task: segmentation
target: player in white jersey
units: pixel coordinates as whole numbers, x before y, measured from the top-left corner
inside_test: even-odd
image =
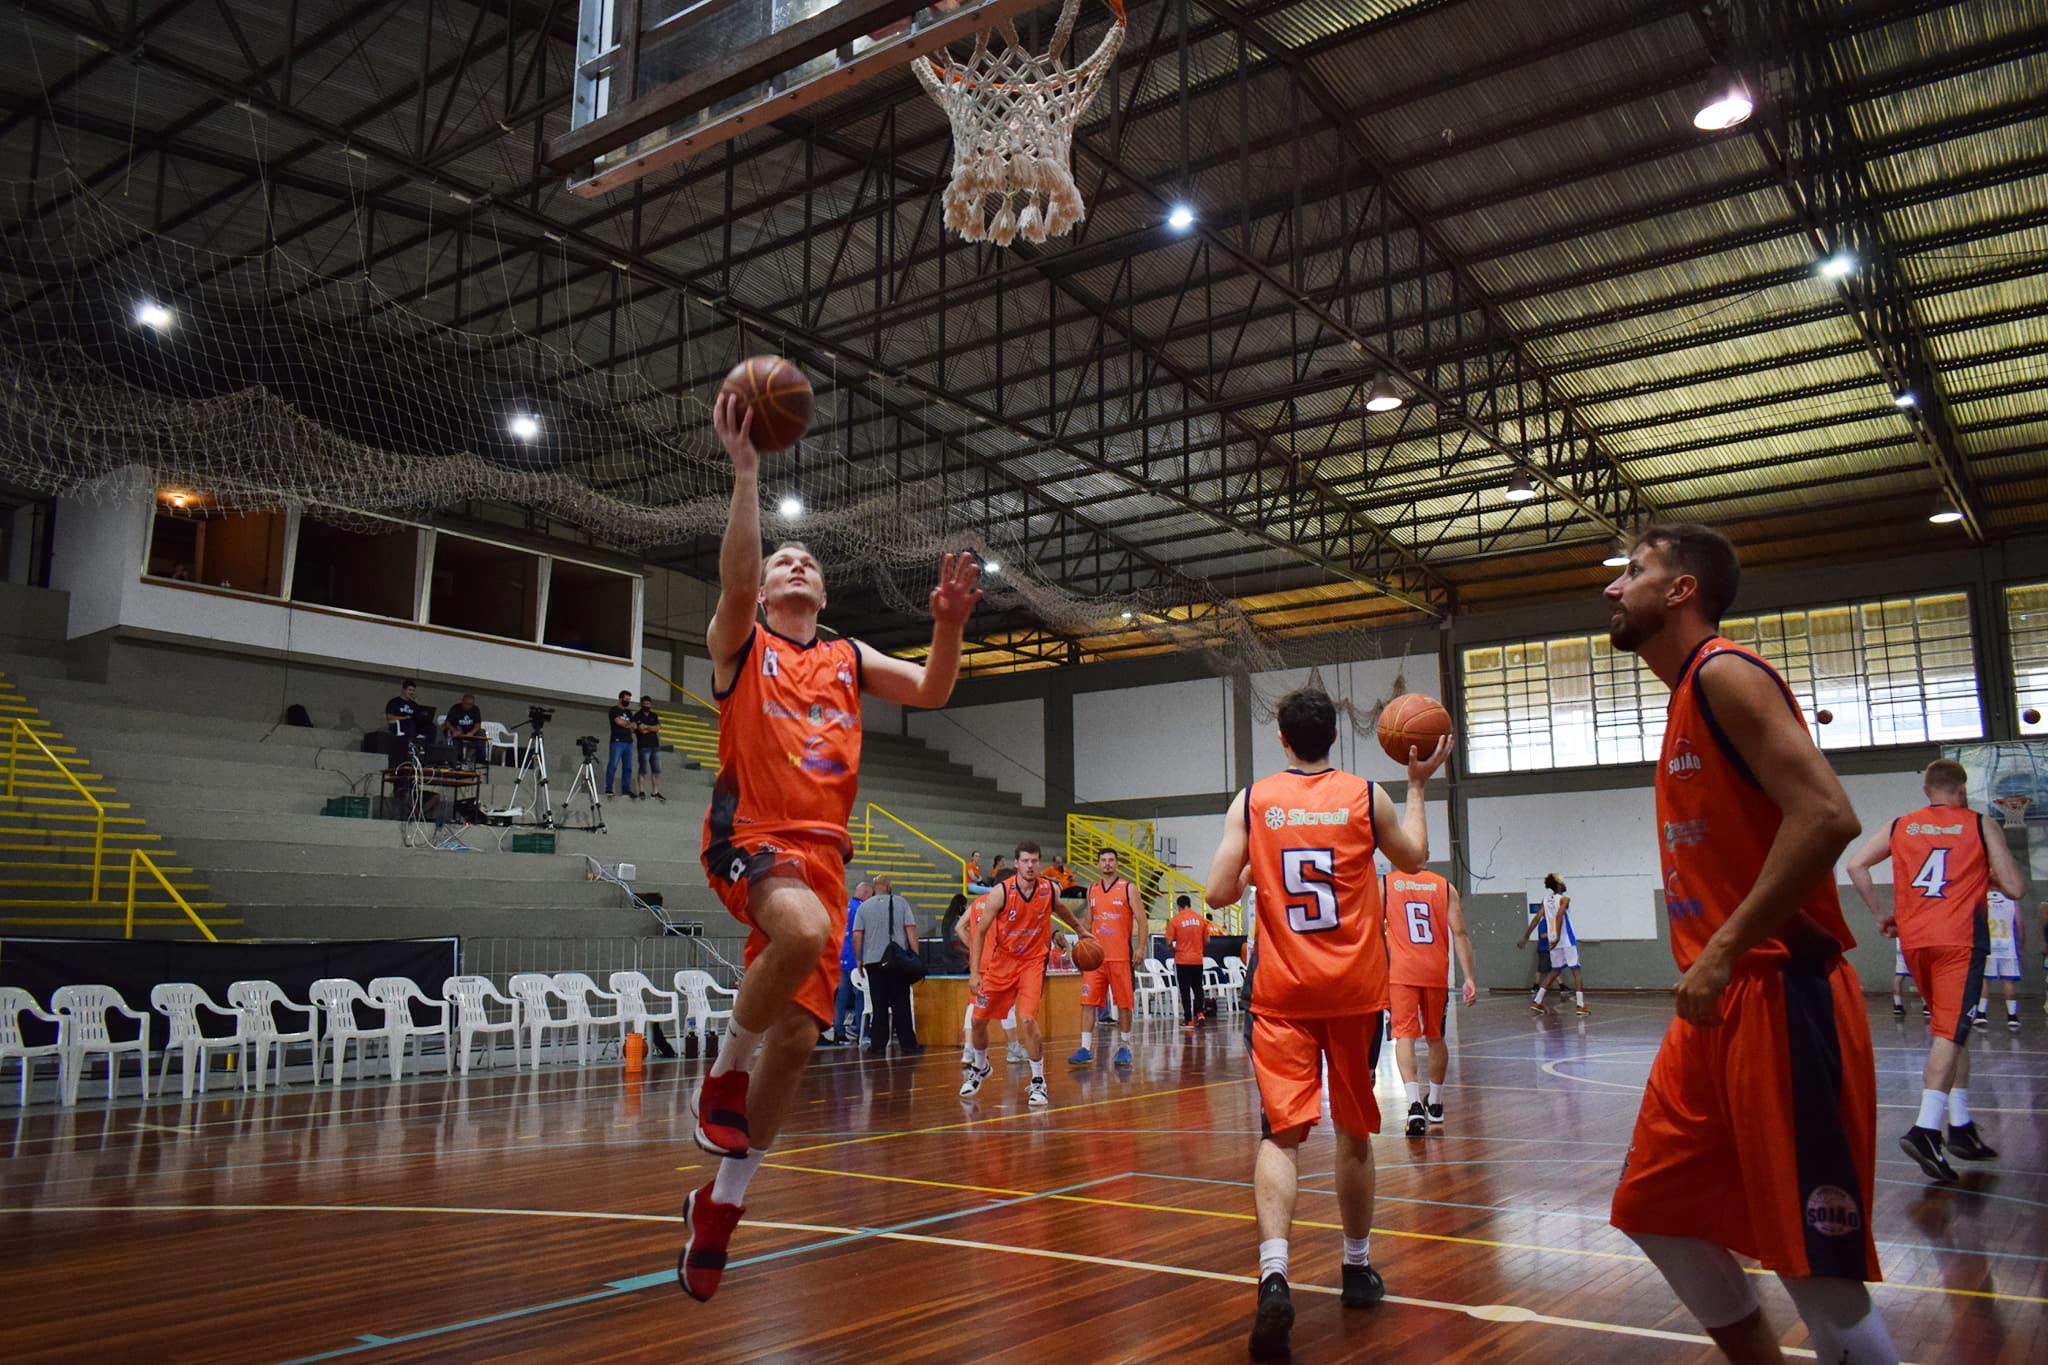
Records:
[[[1917,993],[1917,985],[1913,981],[1904,956],[1903,945],[1894,937],[1894,986],[1892,994],[1892,1013],[1901,1019],[1904,1014],[1904,996],[1909,987]],[[1923,996],[1922,1003],[1922,1016],[1931,1017],[1931,1012]]]
[[[1571,901],[1560,873],[1546,874],[1543,918],[1549,933],[1551,971],[1539,987],[1531,1004],[1531,1010],[1539,1015],[1545,1012],[1544,997],[1567,969],[1572,973],[1578,1015],[1588,1015],[1590,1011],[1585,1001],[1579,951],[1569,913]]]
[[[1989,986],[1992,981],[2002,982],[2006,1011],[2006,1024],[2010,1032],[2018,1032],[2020,1027],[2015,985],[2021,978],[2022,930],[2018,904],[1995,889],[1988,893],[1989,950],[1983,973],[1986,990],[1980,994],[1975,1013],[1977,1028],[1989,1028],[1988,1004]]]

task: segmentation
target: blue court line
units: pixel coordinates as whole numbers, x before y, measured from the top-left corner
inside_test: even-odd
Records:
[[[600,1290],[553,1301],[506,1310],[460,1322],[389,1336],[360,1333],[357,1344],[292,1359],[282,1365],[306,1365],[352,1355],[383,1346],[404,1344],[604,1300],[677,1281],[673,1268],[611,1282]],[[1131,1173],[1125,1172],[1019,1197],[988,1201],[976,1206],[879,1228],[870,1228],[728,1263],[727,1271],[837,1247],[1066,1194],[1128,1178]]]

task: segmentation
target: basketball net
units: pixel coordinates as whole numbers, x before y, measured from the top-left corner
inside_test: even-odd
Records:
[[[2001,813],[2005,828],[2010,829],[2024,829],[2026,813],[2031,804],[2031,798],[2023,794],[1998,798],[1993,802]]]
[[[1116,17],[1093,54],[1071,70],[1063,62],[1081,0],[1065,0],[1048,51],[1043,57],[1026,50],[1011,19],[1000,23],[1000,51],[992,42],[999,30],[982,30],[964,63],[944,48],[913,66],[920,81],[947,116],[954,139],[954,169],[944,196],[945,224],[963,238],[1008,247],[1019,235],[1036,244],[1065,233],[1085,217],[1085,205],[1070,169],[1073,128],[1094,99],[1127,34],[1123,0],[1105,0]]]

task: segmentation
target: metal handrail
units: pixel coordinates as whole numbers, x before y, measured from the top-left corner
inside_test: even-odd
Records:
[[[865,803],[861,825],[861,843],[857,852],[864,856],[872,851],[874,814],[879,814],[940,852],[960,866],[960,886],[964,894],[967,884],[966,859],[888,810],[874,803]]]
[[[17,716],[8,719],[9,747],[4,796],[12,800],[16,794],[17,767],[21,752],[20,740],[25,735],[91,807],[96,815],[91,880],[91,901],[99,902],[101,889],[101,866],[105,851],[107,809],[85,786],[63,761],[29,728],[25,719]]]
[[[1069,813],[1066,845],[1068,856],[1078,862],[1090,860],[1107,846],[1118,854],[1122,872],[1141,884],[1154,881],[1157,893],[1170,895],[1184,888],[1202,905],[1207,888],[1185,871],[1162,862],[1154,852],[1154,834],[1152,822]],[[1242,904],[1217,908],[1230,932],[1242,932],[1243,918]]]
[[[716,715],[720,713],[720,708],[714,703],[702,697],[659,671],[647,666],[643,662],[642,667],[643,671],[668,685],[672,692],[683,695]]]
[[[136,906],[137,873],[145,867],[209,942],[218,943],[218,938],[171,883],[157,864],[141,849],[130,849],[125,931],[124,937],[132,939]]]

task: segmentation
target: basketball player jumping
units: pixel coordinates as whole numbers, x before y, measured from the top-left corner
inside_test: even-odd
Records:
[[[1981,1140],[1967,1104],[1968,1042],[1988,954],[1987,892],[1994,886],[2014,897],[2025,890],[2002,830],[1968,806],[1967,771],[1954,760],[1936,759],[1923,773],[1923,792],[1929,804],[1896,819],[1861,846],[1845,867],[1851,881],[1887,936],[1895,936],[1930,1012],[1931,1043],[1924,1069],[1919,1118],[1900,1140],[1901,1149],[1934,1181],[1951,1185],[1959,1178],[1944,1156],[1943,1123],[1948,1123],[1946,1151],[1967,1160],[1992,1160],[1998,1153]],[[1889,857],[1893,866],[1892,906],[1882,907],[1869,869]]]
[[[957,674],[964,623],[978,601],[979,562],[971,554],[947,555],[930,598],[934,635],[923,665],[892,658],[853,640],[820,638],[817,623],[827,597],[820,563],[800,542],[781,545],[763,563],[758,504],[758,454],[751,440],[752,417],[731,394],[719,396],[712,423],[732,462],[735,486],[720,556],[721,595],[706,634],[716,696],[722,701],[718,772],[705,826],[703,860],[710,882],[733,915],[751,929],[744,951],[745,971],[723,1046],[693,1103],[696,1143],[722,1158],[712,1181],[690,1193],[683,1207],[689,1235],[678,1262],[679,1283],[693,1299],[709,1300],[718,1286],[749,1183],[778,1132],[821,1029],[832,1024],[839,965],[838,906],[844,902],[848,818],[856,792],[863,690],[906,706],[937,707],[949,700]]]
[[[1127,879],[1119,875],[1119,856],[1114,849],[1103,849],[1097,856],[1098,879],[1086,890],[1089,931],[1102,945],[1105,959],[1100,967],[1083,975],[1081,997],[1083,1027],[1079,1049],[1067,1059],[1074,1066],[1093,1062],[1092,1042],[1098,1013],[1115,1005],[1120,1039],[1113,1060],[1116,1066],[1129,1066],[1134,1061],[1131,1050],[1134,996],[1133,963],[1142,953],[1142,938],[1146,925],[1137,891]]]
[[[1669,926],[1677,966],[1676,1011],[1656,1055],[1613,1206],[1611,1222],[1637,1242],[1724,1353],[1738,1361],[1779,1361],[1779,1343],[1734,1252],[1749,1255],[1780,1276],[1822,1360],[1857,1365],[1898,1359],[1864,1282],[1881,1278],[1871,1230],[1875,1151],[1875,1066],[1860,983],[1843,953],[1853,945],[1835,890],[1833,864],[1858,831],[1858,820],[1783,680],[1762,658],[1720,636],[1717,627],[1740,582],[1736,549],[1709,527],[1681,523],[1649,525],[1636,534],[1625,567],[1605,590],[1613,645],[1638,655],[1673,689],[1654,793]]]
[[[1248,987],[1247,1008],[1252,1015],[1250,1053],[1262,1111],[1262,1136],[1253,1170],[1261,1278],[1249,1349],[1254,1360],[1286,1360],[1294,1316],[1287,1276],[1300,1144],[1320,1115],[1324,1070],[1327,1066],[1336,1151],[1334,1179],[1343,1229],[1342,1303],[1368,1309],[1385,1297],[1385,1285],[1368,1260],[1375,1173],[1370,1138],[1381,1126],[1373,1085],[1388,998],[1388,962],[1375,850],[1402,872],[1419,871],[1428,858],[1424,787],[1450,754],[1448,734],[1426,758],[1410,752],[1405,803],[1398,815],[1386,790],[1329,764],[1337,723],[1333,700],[1323,691],[1304,687],[1280,699],[1276,714],[1288,768],[1253,784],[1234,799],[1204,888],[1207,904],[1218,909],[1238,901],[1248,866],[1257,887],[1257,966]]]
[[[1029,840],[1016,847],[1016,873],[986,894],[987,909],[974,919],[970,934],[968,989],[973,1001],[970,1043],[963,1059],[960,1098],[973,1099],[991,1072],[986,1053],[989,1042],[989,1023],[1014,1008],[1031,1071],[1026,1103],[1039,1108],[1050,1103],[1044,1071],[1044,1042],[1038,1016],[1052,939],[1052,916],[1056,916],[1078,935],[1079,927],[1059,903],[1055,884],[1040,874],[1041,849]]]

